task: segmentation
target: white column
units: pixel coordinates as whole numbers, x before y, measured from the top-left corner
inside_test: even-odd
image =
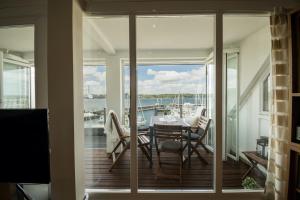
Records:
[[[122,72],[120,60],[120,57],[116,55],[106,56],[106,95],[107,111],[112,110],[116,112],[121,123],[122,123],[122,113],[123,115],[122,108]],[[111,135],[107,134],[107,153],[111,153],[111,152],[116,144],[111,142]],[[113,134],[117,134],[115,129],[113,129]]]
[[[222,119],[223,109],[222,95],[223,85],[222,81],[223,77],[223,21],[223,14],[219,11],[216,16],[215,27],[215,50],[214,48],[215,62],[216,69],[215,72],[215,79],[216,83],[215,90],[215,97],[216,101],[215,104],[216,108],[215,127],[216,127],[215,132],[216,137],[215,140],[215,157],[214,162],[215,160],[214,171],[215,189],[217,193],[222,193],[223,170],[222,159],[222,151],[223,147],[222,140],[223,131],[222,129],[223,125]]]
[[[4,87],[3,83],[4,85],[3,80],[3,69],[4,65],[3,58],[3,53],[4,52],[0,51],[0,108],[3,108],[3,94],[4,96],[3,91]]]
[[[82,200],[84,196],[84,139],[83,116],[83,98],[82,45],[82,10],[77,0],[50,0],[48,3],[48,49],[47,53],[48,57],[48,95],[50,140],[51,154],[50,161],[52,186],[51,184],[52,195],[51,199],[56,200]]]

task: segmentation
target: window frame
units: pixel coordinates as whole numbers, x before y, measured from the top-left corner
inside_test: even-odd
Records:
[[[36,107],[35,106],[35,100],[34,102],[35,91],[32,90],[34,85],[34,78],[32,72],[34,70],[34,66],[32,66],[27,60],[20,58],[22,57],[14,56],[10,57],[10,54],[8,54],[8,58],[4,56],[3,63],[3,68],[4,70],[5,63],[11,64],[21,68],[26,69],[26,73],[28,76],[29,80],[28,92],[29,96],[28,101],[28,107],[25,108],[27,109]]]
[[[188,14],[203,15],[207,14],[211,15],[215,15],[214,54],[214,63],[216,67],[215,71],[216,79],[216,88],[215,86],[216,98],[215,106],[216,112],[216,128],[214,141],[216,146],[214,159],[213,176],[213,190],[143,190],[138,188],[138,172],[137,143],[132,141],[131,145],[130,180],[130,189],[113,190],[93,189],[88,189],[84,190],[89,194],[90,199],[118,199],[122,198],[131,199],[137,199],[141,198],[146,199],[163,198],[175,200],[184,198],[195,199],[203,198],[224,199],[240,198],[249,199],[262,199],[264,196],[263,190],[249,190],[239,189],[233,190],[223,189],[222,187],[223,175],[222,177],[223,170],[222,166],[223,132],[223,73],[223,18],[224,14],[245,14],[269,16],[271,11],[267,9],[257,10],[231,10],[229,11],[220,9],[191,11],[181,12],[183,11],[159,12],[153,8],[151,11],[138,11],[133,9],[133,11],[127,12],[113,12],[103,11],[93,12],[93,14],[106,15],[120,15],[120,14],[129,16],[129,40],[130,46],[129,50],[130,76],[130,102],[131,108],[130,123],[132,135],[131,137],[133,141],[136,141],[137,131],[136,123],[137,119],[136,111],[137,101],[136,102],[137,92],[137,84],[136,69],[137,65],[136,48],[136,17],[142,15],[169,14]]]
[[[270,92],[271,84],[271,73],[269,72],[265,74],[262,79],[260,86],[260,113],[263,115],[268,115],[270,112],[270,94],[271,90]],[[265,81],[268,81],[268,110],[264,110],[264,94],[265,90],[264,85]]]

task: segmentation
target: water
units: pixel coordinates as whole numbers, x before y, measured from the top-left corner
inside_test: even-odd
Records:
[[[84,102],[84,109],[86,112],[95,111],[103,110],[106,106],[106,99],[86,99],[85,97]]]
[[[102,110],[106,107],[106,99],[84,99],[84,109],[86,112]],[[154,105],[157,103],[161,104],[166,106],[172,103],[174,103],[174,98],[164,98],[157,100],[157,98],[150,98],[144,99],[140,98],[137,102],[137,103],[139,107],[142,106]],[[146,126],[148,126],[150,122],[151,117],[154,116],[155,111],[153,110],[145,110],[147,111],[143,111],[144,117],[146,121],[145,127]],[[195,103],[195,99],[193,98],[185,98],[183,99],[184,103]],[[128,109],[129,105],[128,107],[129,104],[127,99],[127,102],[125,99],[125,104]],[[143,113],[139,112],[138,115],[139,118],[141,118]],[[95,121],[91,123],[100,123]]]
[[[94,111],[103,110],[106,106],[106,99],[84,99],[84,110],[88,112],[89,111]],[[137,102],[138,106],[144,106],[153,105],[157,103],[165,105],[169,105],[169,104],[174,102],[174,99],[172,98],[165,98],[157,100],[156,98],[149,98],[145,99],[140,99],[140,103],[139,101]],[[195,99],[193,98],[184,98],[184,103],[195,103]],[[125,99],[125,105],[129,105],[128,104],[127,101]],[[177,103],[176,101],[175,103]],[[129,106],[125,106],[127,107]]]

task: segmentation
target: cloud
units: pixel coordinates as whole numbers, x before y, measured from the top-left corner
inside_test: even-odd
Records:
[[[157,70],[149,69],[146,71],[147,79],[139,79],[137,84],[138,94],[145,94],[180,93],[190,93],[192,94],[205,92],[205,83],[206,79],[205,74],[206,72],[204,67],[200,67],[187,71],[176,71],[171,68],[168,70]],[[98,72],[95,70],[90,70],[85,73],[85,92],[89,91],[89,93],[99,94],[105,92],[105,82],[106,72]],[[123,78],[124,84],[124,92],[129,94],[130,87],[129,89],[130,83],[129,74],[125,74]]]
[[[96,73],[97,71],[97,67],[84,66],[83,69],[83,75],[92,75]]]
[[[99,80],[99,81],[103,81],[104,80],[105,82],[106,76],[106,72],[97,72],[91,75],[93,76]]]
[[[162,94],[167,93],[165,94],[188,93],[194,94],[197,93],[201,93],[205,91],[205,82],[203,83],[193,83],[177,82],[169,83],[165,84],[149,80],[144,80],[146,81],[139,81],[138,84],[138,93],[141,94]]]
[[[93,86],[100,85],[100,82],[99,81],[95,81],[91,80],[92,81],[85,81],[84,85],[89,86]]]
[[[106,92],[106,72],[99,72],[99,68],[95,66],[86,66],[83,68],[84,82],[84,94],[105,94]]]
[[[167,71],[163,71],[148,69],[147,72],[148,75],[154,75],[154,80],[164,82],[171,82],[175,81],[182,80],[196,81],[205,78],[205,69],[206,68],[202,67],[199,69],[194,69],[190,71],[183,72],[179,72],[171,70]]]
[[[148,69],[147,72],[148,75],[156,75],[157,73],[157,71],[150,69]]]
[[[206,77],[205,73],[205,69],[206,68],[202,67],[198,69],[194,69],[190,71],[180,72],[172,70],[168,71],[164,71],[149,69],[147,71],[147,75],[151,75],[154,76],[153,79],[141,80],[138,81],[138,92],[141,94],[149,94],[172,93],[191,93],[193,94],[198,93],[205,92],[205,83]]]

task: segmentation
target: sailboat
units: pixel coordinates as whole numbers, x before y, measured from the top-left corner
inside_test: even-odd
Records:
[[[140,126],[144,126],[146,124],[147,120],[145,118],[141,102],[140,98],[141,98],[139,95],[138,100],[138,111],[139,115],[137,117],[137,124],[138,128]]]

